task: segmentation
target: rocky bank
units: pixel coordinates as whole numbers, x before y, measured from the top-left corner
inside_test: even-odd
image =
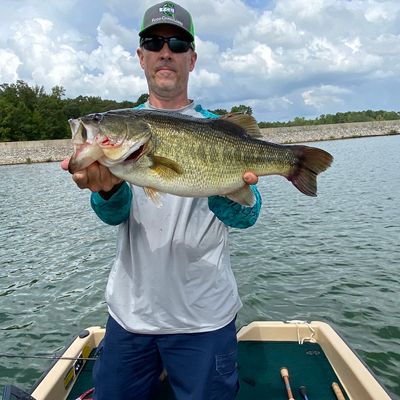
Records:
[[[364,123],[355,123],[312,126],[277,128],[268,128],[262,129],[262,133],[265,139],[277,143],[299,143],[342,139],[359,137],[391,135],[400,134],[400,120],[393,121],[380,121]],[[28,163],[35,162],[42,162],[59,161],[72,154],[72,147],[70,138],[63,140],[55,140],[20,142],[0,142],[0,165]]]

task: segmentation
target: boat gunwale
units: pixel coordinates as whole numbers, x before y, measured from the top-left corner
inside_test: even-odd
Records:
[[[30,390],[30,395],[36,399],[34,400],[46,400],[55,397],[49,397],[55,389],[55,385],[50,385],[50,383],[64,381],[65,376],[71,369],[79,359],[79,357],[85,346],[89,346],[91,349],[97,347],[104,335],[105,329],[99,326],[93,326],[86,329],[71,340],[70,344],[65,346],[61,352],[61,356],[56,356],[55,360],[52,362],[48,368],[35,383]],[[69,388],[64,388],[64,398],[67,398],[73,386],[71,384]],[[87,361],[83,359],[83,366]],[[74,381],[79,375],[79,374],[74,377]],[[82,332],[86,333],[82,336]]]

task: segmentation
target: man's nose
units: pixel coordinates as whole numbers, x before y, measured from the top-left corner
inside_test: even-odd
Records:
[[[171,54],[172,54],[171,50],[169,48],[168,44],[165,42],[161,50],[160,51],[160,57],[163,58],[171,58]]]

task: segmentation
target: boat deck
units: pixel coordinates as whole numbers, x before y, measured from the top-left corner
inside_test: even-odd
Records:
[[[338,378],[320,346],[318,343],[277,342],[240,341],[238,344],[239,348],[238,366],[240,379],[240,389],[237,400],[264,399],[287,400],[288,396],[280,372],[281,367],[286,367],[289,372],[290,384],[295,398],[301,398],[299,391],[299,386],[305,386],[310,399],[336,399],[331,387],[332,382],[339,382]],[[67,400],[74,400],[93,386],[92,377],[92,369],[95,361],[88,361],[82,370]],[[160,394],[157,400],[173,400],[174,397],[166,379],[161,388]],[[349,398],[345,394],[345,399]]]

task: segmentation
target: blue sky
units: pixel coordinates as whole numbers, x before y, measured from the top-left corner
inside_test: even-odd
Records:
[[[396,0],[212,0],[182,0],[178,3],[191,11],[195,22],[198,62],[190,80],[190,97],[200,101],[204,107],[230,109],[233,105],[244,104],[252,107],[256,118],[260,121],[288,120],[297,117],[313,118],[319,115],[354,110],[379,109],[400,111],[400,2]],[[64,86],[67,96],[90,95],[119,100],[136,100],[141,93],[147,92],[147,86],[136,56],[138,26],[144,10],[157,1],[108,0],[2,0],[0,4],[0,83],[11,83],[21,79],[32,85],[37,84],[49,91],[55,85]]]

